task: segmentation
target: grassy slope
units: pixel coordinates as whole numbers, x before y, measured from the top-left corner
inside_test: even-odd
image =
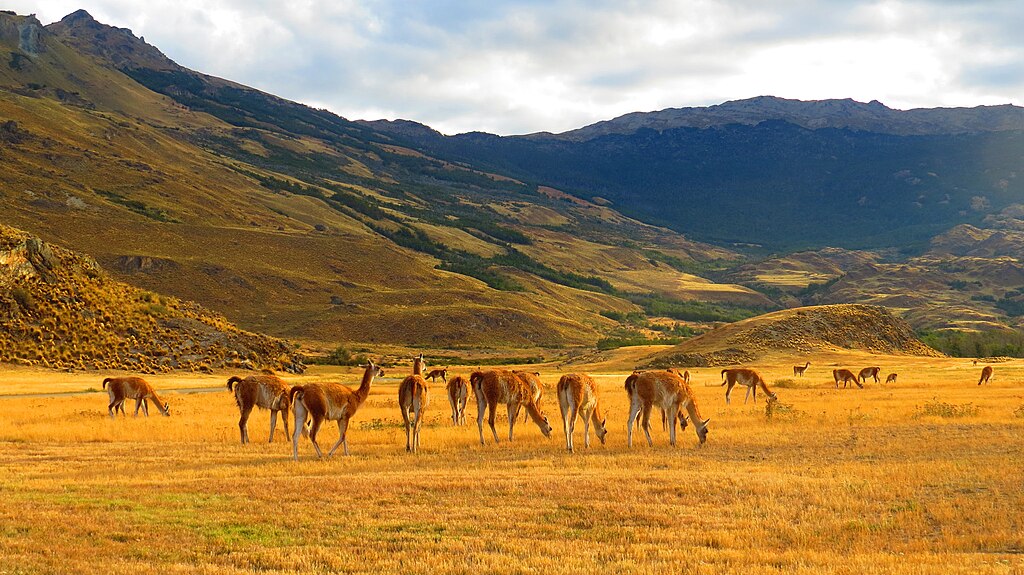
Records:
[[[228,373],[182,382],[168,375],[154,379],[159,390],[186,384],[216,386],[216,393],[166,393],[173,416],[111,422],[105,415],[106,396],[0,399],[0,525],[0,564],[17,565],[19,572],[135,573],[141,568],[173,573],[322,572],[462,573],[466,571],[572,573],[592,571],[615,573],[686,571],[701,573],[1011,573],[1021,569],[1022,448],[1024,396],[1014,382],[1024,376],[1021,361],[998,364],[993,385],[976,387],[977,368],[962,360],[848,354],[812,356],[807,378],[791,381],[791,356],[758,365],[786,408],[766,420],[763,403],[725,406],[715,370],[695,370],[694,387],[704,417],[712,418],[708,443],[700,450],[690,429],[672,449],[657,424],[654,430],[655,447],[625,445],[626,398],[622,390],[623,371],[597,373],[609,427],[608,444],[566,455],[558,416],[549,396],[546,410],[557,430],[548,441],[530,424],[518,423],[515,443],[479,446],[475,426],[451,428],[441,396],[429,408],[421,455],[407,456],[394,398],[401,367],[375,387],[350,428],[352,457],[316,462],[307,440],[300,442],[301,461],[294,464],[281,434],[267,446],[268,413],[255,411],[249,425],[254,444],[238,446],[237,410],[223,385]],[[871,384],[864,390],[834,390],[828,372],[833,365],[870,365],[901,373],[898,386]],[[32,382],[40,390],[60,379],[79,389],[98,386],[97,376],[23,372],[0,376],[0,384]],[[332,379],[354,385],[357,375],[346,369],[291,380]],[[558,374],[541,367],[543,381],[552,386]],[[333,443],[337,431],[327,425],[321,443]]]

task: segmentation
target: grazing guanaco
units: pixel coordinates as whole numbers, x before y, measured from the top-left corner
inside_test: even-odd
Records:
[[[808,361],[802,366],[794,366],[793,369],[794,376],[804,376],[807,369],[810,365],[812,363]]]
[[[123,404],[126,399],[135,399],[136,405],[133,416],[137,417],[140,407],[142,408],[146,417],[148,417],[148,410],[147,401],[152,402],[164,416],[169,416],[169,404],[161,400],[150,384],[141,378],[132,376],[124,377],[105,378],[102,383],[103,387],[107,389],[110,402],[108,406],[108,411],[111,417],[115,419],[115,410],[120,408],[123,414]]]
[[[573,436],[577,415],[584,421],[584,437],[585,447],[590,448],[589,437],[590,422],[593,421],[596,435],[604,445],[607,432],[606,421],[601,415],[597,387],[593,379],[589,375],[574,373],[561,376],[557,386],[557,393],[563,420],[567,448],[570,453],[574,452]]]
[[[759,386],[767,396],[769,402],[777,400],[777,394],[771,391],[767,386],[763,378],[757,371],[747,368],[734,368],[732,369],[723,369],[721,373],[723,379],[722,386],[728,385],[726,392],[726,400],[728,405],[730,402],[730,394],[733,387],[738,384],[743,385],[747,387],[747,392],[744,399],[745,404],[752,392],[754,401],[756,404],[756,391]]]
[[[990,366],[985,366],[981,372],[981,376],[978,383],[979,387],[983,383],[988,383],[993,374],[993,368]]]
[[[445,383],[447,384],[447,377],[448,367],[441,369],[434,369],[428,372],[425,378],[432,382],[436,382],[436,379],[439,378]]]
[[[338,422],[340,437],[328,454],[329,458],[340,445],[344,445],[344,455],[348,455],[347,430],[351,418],[365,401],[369,393],[372,382],[375,377],[384,375],[384,371],[370,360],[366,367],[359,388],[354,391],[343,385],[335,383],[315,383],[292,387],[289,394],[293,409],[294,432],[292,438],[294,459],[298,461],[297,448],[299,439],[303,431],[303,425],[299,423],[310,417],[309,436],[319,458],[324,457],[316,439],[317,433],[325,420],[333,420]]]
[[[886,378],[885,383],[896,383],[897,379],[897,373],[890,373]]]
[[[467,402],[469,391],[469,385],[468,381],[464,376],[458,375],[447,382],[446,391],[451,406],[453,425],[465,425],[465,409]]]
[[[487,371],[475,371],[470,376],[470,383],[477,400],[478,410],[478,426],[481,444],[484,445],[483,423],[485,411],[488,411],[488,423],[491,429],[496,443],[499,441],[494,422],[498,402],[506,404],[509,424],[509,441],[513,441],[513,430],[519,410],[524,407],[528,415],[538,427],[544,436],[550,438],[552,429],[548,420],[534,400],[534,390],[526,378],[521,373],[505,370],[491,370]]]
[[[863,386],[858,379],[850,370],[844,369],[833,369],[833,375],[837,390],[841,381],[845,390],[848,381],[855,383],[858,387],[863,388]]]
[[[288,413],[290,408],[289,387],[285,382],[275,375],[271,374],[251,375],[243,379],[237,376],[233,376],[227,380],[227,390],[233,391],[240,414],[239,424],[241,443],[245,444],[249,442],[249,437],[247,429],[247,422],[254,407],[270,410],[270,433],[268,442],[272,442],[279,412],[280,412],[286,438],[290,436],[288,420]]]
[[[413,361],[413,374],[406,377],[401,383],[398,390],[399,405],[405,425],[407,437],[407,451],[414,453],[418,451],[424,411],[429,404],[429,387],[425,379],[422,375],[424,362],[422,353]]]
[[[879,383],[879,377],[880,367],[870,367],[864,368],[859,372],[858,377],[861,382],[866,383],[868,378],[873,378],[875,383]]]
[[[631,448],[634,423],[638,415],[643,413],[642,426],[646,435],[649,445],[654,446],[650,433],[650,416],[651,406],[656,405],[667,413],[667,421],[674,423],[669,428],[670,444],[674,446],[676,442],[676,421],[682,419],[680,411],[685,409],[694,425],[695,431],[701,444],[705,443],[710,419],[702,420],[692,389],[677,373],[666,371],[635,372],[626,378],[624,387],[631,400],[630,410],[627,426],[627,443]]]

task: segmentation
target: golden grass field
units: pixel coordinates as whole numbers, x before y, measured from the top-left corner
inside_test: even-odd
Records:
[[[307,439],[301,439],[297,463],[282,432],[267,445],[268,412],[255,411],[249,423],[253,444],[240,446],[236,407],[224,384],[229,374],[152,376],[157,389],[217,388],[211,392],[166,391],[172,415],[119,419],[106,417],[106,394],[0,397],[0,573],[329,573],[595,573],[1021,573],[1024,565],[1024,360],[995,364],[995,380],[982,388],[976,385],[980,369],[967,360],[853,355],[814,356],[806,378],[792,378],[793,357],[758,365],[781,399],[770,420],[763,402],[743,405],[743,388],[734,389],[732,405],[726,406],[717,368],[690,370],[703,415],[712,419],[707,445],[700,448],[690,427],[672,449],[658,422],[653,425],[656,446],[625,447],[627,400],[621,386],[627,371],[597,371],[609,427],[608,443],[582,450],[582,424],[577,429],[577,454],[567,454],[553,388],[559,372],[573,368],[540,367],[548,391],[542,405],[556,431],[546,440],[532,423],[517,423],[515,443],[479,445],[472,397],[466,427],[452,427],[441,385],[435,386],[420,455],[406,455],[396,398],[397,383],[409,366],[390,367],[350,427],[350,455],[318,462]],[[103,374],[31,371],[22,368],[0,370],[0,394],[68,392],[99,388]],[[839,365],[857,368],[874,364],[900,374],[897,385],[868,384],[866,389],[834,390],[830,370]],[[359,375],[347,368],[318,368],[295,382],[334,379],[356,386]],[[335,425],[326,425],[320,443],[328,448],[337,437]]]

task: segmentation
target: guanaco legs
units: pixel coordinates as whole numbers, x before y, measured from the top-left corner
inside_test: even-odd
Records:
[[[978,383],[979,387],[983,383],[987,383],[991,378],[993,374],[993,368],[990,366],[985,366],[981,372],[981,376]]]
[[[793,369],[794,376],[804,376],[807,369],[810,366],[811,362],[807,361],[804,366],[794,366]]]
[[[286,383],[276,376],[269,374],[249,375],[244,379],[237,376],[233,376],[227,380],[227,389],[233,392],[240,412],[239,427],[242,445],[249,442],[247,422],[254,407],[270,410],[270,432],[268,442],[272,442],[279,412],[280,412],[286,438],[290,436],[288,420],[288,413],[290,406],[289,389]]]
[[[344,445],[344,455],[349,455],[347,443],[347,430],[351,418],[365,401],[369,393],[372,381],[375,377],[384,375],[384,370],[368,361],[358,390],[354,391],[343,385],[335,383],[317,383],[292,387],[289,394],[292,404],[293,412],[294,430],[292,438],[294,459],[298,461],[297,446],[304,427],[301,422],[306,422],[307,415],[311,420],[309,431],[309,437],[319,457],[324,457],[316,439],[317,435],[324,420],[334,420],[338,422],[340,437],[328,453],[329,458],[340,445]]]
[[[421,354],[413,361],[413,374],[407,377],[401,382],[398,392],[399,405],[405,425],[407,437],[407,451],[414,452],[418,451],[424,411],[429,403],[429,387],[422,374],[424,364],[423,355]]]
[[[897,374],[895,373],[890,373],[886,378],[885,383],[896,383],[897,379]]]
[[[137,402],[133,416],[137,417],[140,407],[142,408],[146,417],[148,417],[148,410],[147,401],[151,401],[164,416],[169,416],[169,405],[161,400],[150,384],[140,377],[115,377],[103,379],[102,385],[108,392],[109,399],[108,412],[112,418],[116,418],[115,413],[118,408],[124,413],[123,404],[126,399],[133,399]]]
[[[577,415],[584,421],[584,437],[585,447],[590,448],[589,437],[590,422],[593,421],[598,439],[604,444],[607,432],[606,421],[601,415],[597,387],[594,381],[589,375],[573,373],[562,376],[557,385],[557,392],[565,430],[567,448],[570,453],[574,452],[573,436]]]
[[[833,376],[837,390],[841,381],[843,385],[844,390],[849,382],[855,383],[858,387],[863,388],[863,386],[858,379],[858,377],[849,370],[845,369],[833,369]]]
[[[668,421],[674,423],[669,428],[670,444],[674,446],[676,442],[676,428],[674,422],[681,418],[680,411],[685,409],[694,425],[695,431],[701,444],[705,443],[710,419],[702,420],[697,406],[695,397],[689,385],[676,373],[668,371],[633,372],[625,381],[625,389],[631,400],[629,418],[627,424],[627,443],[631,448],[634,423],[639,413],[643,413],[642,426],[646,435],[649,445],[653,446],[650,431],[650,412],[652,406],[658,406],[666,412]]]
[[[733,387],[738,384],[743,385],[747,387],[747,392],[744,399],[744,404],[752,393],[755,404],[756,402],[756,391],[759,386],[762,389],[770,402],[777,400],[777,394],[771,391],[767,386],[763,378],[757,371],[747,368],[736,368],[732,369],[723,369],[721,373],[723,379],[722,386],[728,385],[726,392],[726,400],[728,405],[730,402],[730,394]]]
[[[513,429],[520,409],[525,407],[527,413],[533,420],[545,437],[550,437],[552,429],[547,418],[535,402],[533,389],[523,374],[506,370],[474,371],[469,380],[477,400],[478,410],[478,426],[481,444],[484,445],[483,420],[486,409],[488,413],[488,423],[491,429],[496,443],[499,441],[494,422],[498,403],[506,403],[509,425],[509,441],[513,441]]]
[[[467,379],[463,376],[459,375],[448,381],[446,386],[447,396],[451,405],[453,425],[461,425],[465,424],[465,409],[467,402],[469,390],[469,384]]]
[[[858,377],[861,382],[866,383],[868,378],[873,378],[875,383],[879,383],[880,380],[878,375],[880,371],[880,367],[870,367],[864,368],[859,372]]]

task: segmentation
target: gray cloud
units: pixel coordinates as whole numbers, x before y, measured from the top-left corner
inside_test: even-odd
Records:
[[[1018,1],[862,0],[760,2],[753,0],[711,1],[459,1],[403,2],[396,0],[148,0],[8,1],[17,12],[37,11],[45,23],[81,7],[101,21],[132,29],[182,65],[336,112],[350,118],[400,117],[424,122],[447,133],[475,130],[509,133],[566,130],[633,111],[708,104],[764,94],[801,98],[850,97],[904,107],[1021,103],[1024,9]]]

